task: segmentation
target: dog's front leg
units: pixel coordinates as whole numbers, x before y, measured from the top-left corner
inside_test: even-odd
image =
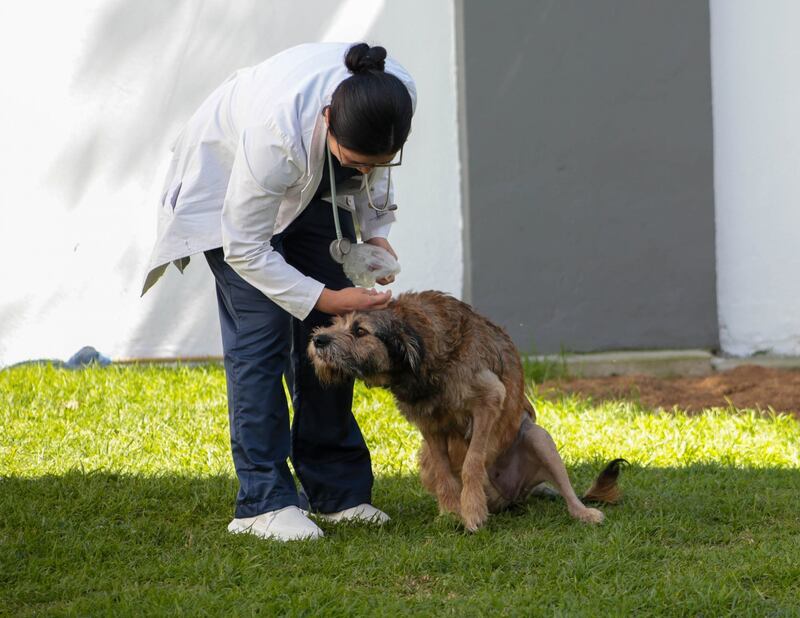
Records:
[[[497,375],[485,369],[476,376],[476,394],[470,405],[472,416],[472,434],[462,468],[461,514],[466,529],[473,532],[485,523],[488,516],[487,496],[484,488],[487,482],[486,459],[488,444],[493,432],[493,425],[501,413],[506,393],[505,387]]]
[[[485,408],[476,412],[473,418],[473,432],[462,468],[462,488],[460,500],[462,519],[467,530],[473,533],[484,524],[488,516],[488,507],[486,494],[484,488],[487,478],[485,463],[488,440],[495,415]]]
[[[574,491],[562,459],[551,436],[540,426],[534,424],[525,432],[525,439],[528,446],[533,450],[535,455],[541,462],[549,479],[555,486],[566,502],[570,515],[575,518],[588,523],[601,523],[604,519],[603,513],[597,509],[586,507],[580,500]]]
[[[450,512],[456,515],[460,515],[460,505],[459,496],[461,492],[460,484],[451,469],[448,451],[447,436],[442,434],[423,432],[424,443],[422,450],[420,464],[423,484],[434,492],[439,504],[440,512]]]

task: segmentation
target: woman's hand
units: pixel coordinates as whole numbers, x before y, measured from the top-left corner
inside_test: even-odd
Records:
[[[388,252],[397,260],[399,258],[386,238],[375,237],[365,241],[365,242],[374,246],[377,246],[382,248]],[[388,277],[384,277],[376,280],[377,283],[381,285],[387,285],[395,281],[394,275],[389,275]]]
[[[315,306],[316,309],[324,313],[338,315],[354,311],[382,309],[387,306],[391,298],[391,291],[381,292],[371,289],[352,287],[336,291],[324,288]]]

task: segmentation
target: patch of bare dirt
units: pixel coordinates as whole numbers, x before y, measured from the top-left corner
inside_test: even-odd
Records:
[[[748,365],[703,377],[656,378],[644,375],[616,376],[601,378],[579,378],[545,382],[540,385],[540,393],[547,397],[556,397],[563,393],[584,395],[597,401],[612,400],[628,400],[638,402],[647,407],[670,409],[676,407],[691,412],[698,412],[709,407],[724,407],[749,408],[791,413],[800,420],[800,370],[775,369]]]

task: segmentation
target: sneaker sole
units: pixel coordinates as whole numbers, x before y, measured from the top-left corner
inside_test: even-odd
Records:
[[[266,540],[273,540],[283,542],[303,540],[313,540],[323,538],[324,534],[320,531],[319,533],[314,532],[293,536],[286,539],[274,534],[265,534],[253,529],[252,525],[245,525],[232,521],[227,528],[228,532],[234,534],[251,534],[259,538]]]

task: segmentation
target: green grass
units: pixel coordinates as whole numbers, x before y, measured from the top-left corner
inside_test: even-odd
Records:
[[[720,409],[696,416],[654,412],[626,402],[593,406],[570,397],[552,402],[537,400],[541,424],[553,433],[579,490],[585,488],[604,460],[622,455],[632,463],[621,478],[626,497],[622,505],[606,508],[607,523],[593,528],[571,521],[560,501],[539,500],[495,517],[476,535],[467,534],[449,517],[438,517],[434,501],[419,487],[414,456],[420,437],[399,415],[386,392],[357,387],[356,413],[372,451],[376,478],[373,501],[394,518],[385,528],[323,525],[327,537],[323,541],[282,544],[226,534],[236,488],[229,452],[224,377],[221,367],[115,367],[74,372],[33,366],[0,372],[0,615],[388,615],[733,616],[800,616],[800,425],[789,417]]]
[[[550,380],[568,377],[568,368],[565,353],[563,352],[557,359],[538,357],[534,354],[522,356],[522,362],[523,370],[526,380],[530,383],[539,383]]]

